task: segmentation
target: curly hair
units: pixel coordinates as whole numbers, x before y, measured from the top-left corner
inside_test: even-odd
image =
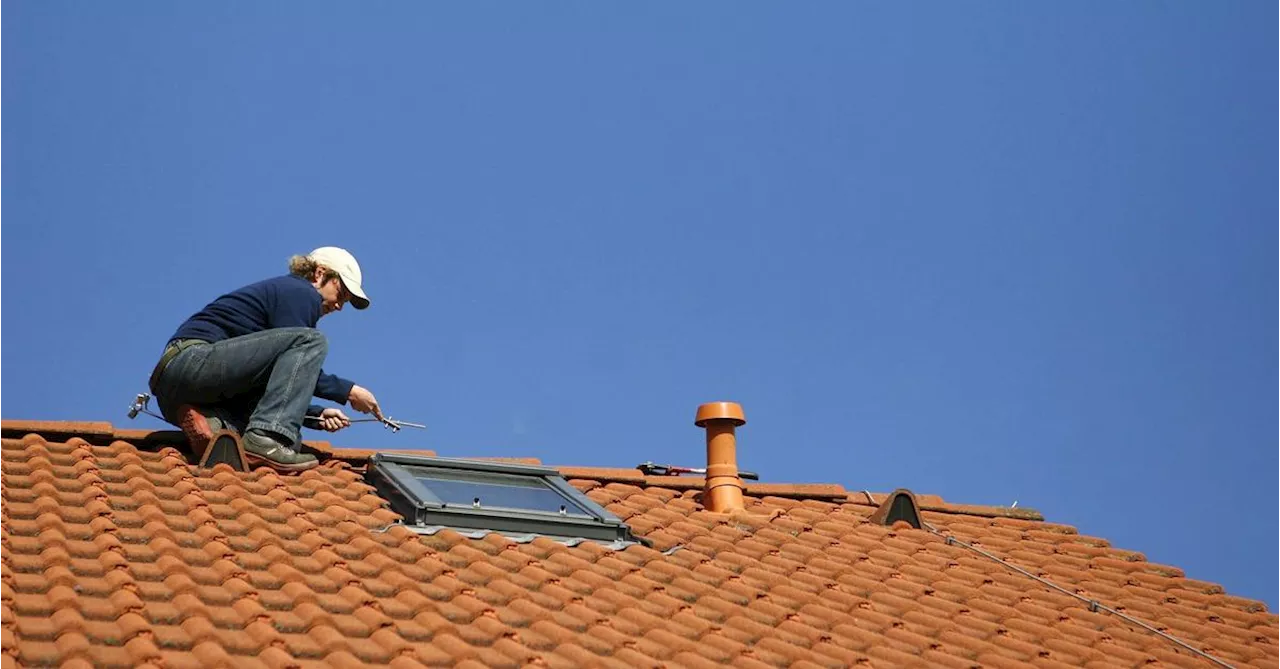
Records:
[[[308,256],[298,255],[293,255],[289,261],[289,270],[291,274],[310,281],[313,279],[316,269],[322,266]],[[338,274],[332,270],[326,267],[322,283],[334,278],[339,278]]]

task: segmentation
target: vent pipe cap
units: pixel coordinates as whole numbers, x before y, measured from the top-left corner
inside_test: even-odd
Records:
[[[721,401],[702,404],[698,408],[694,424],[699,427],[705,427],[710,421],[725,420],[732,421],[735,427],[746,423],[745,415],[741,406],[737,403]]]

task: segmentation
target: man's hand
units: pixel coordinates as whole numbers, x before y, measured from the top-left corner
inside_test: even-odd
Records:
[[[351,425],[349,418],[339,409],[335,408],[325,408],[320,415],[320,429],[331,432],[335,432]]]
[[[353,385],[348,398],[349,404],[353,409],[362,413],[371,413],[380,420],[384,418],[377,401],[373,394],[368,390],[358,385]]]

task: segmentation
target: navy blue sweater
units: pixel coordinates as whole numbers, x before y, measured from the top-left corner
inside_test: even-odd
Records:
[[[293,275],[284,275],[254,283],[219,297],[192,316],[177,329],[172,338],[188,338],[214,342],[274,328],[291,327],[316,327],[321,315],[322,298],[313,285],[304,279]],[[343,404],[347,402],[353,382],[322,371],[315,388],[314,396]],[[321,409],[313,405],[307,413],[314,415]]]

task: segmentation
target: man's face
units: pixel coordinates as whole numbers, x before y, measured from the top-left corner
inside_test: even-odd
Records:
[[[334,277],[320,283],[317,288],[322,298],[322,316],[327,315],[336,311],[341,311],[343,307],[350,299],[351,295],[342,283],[340,278]]]

